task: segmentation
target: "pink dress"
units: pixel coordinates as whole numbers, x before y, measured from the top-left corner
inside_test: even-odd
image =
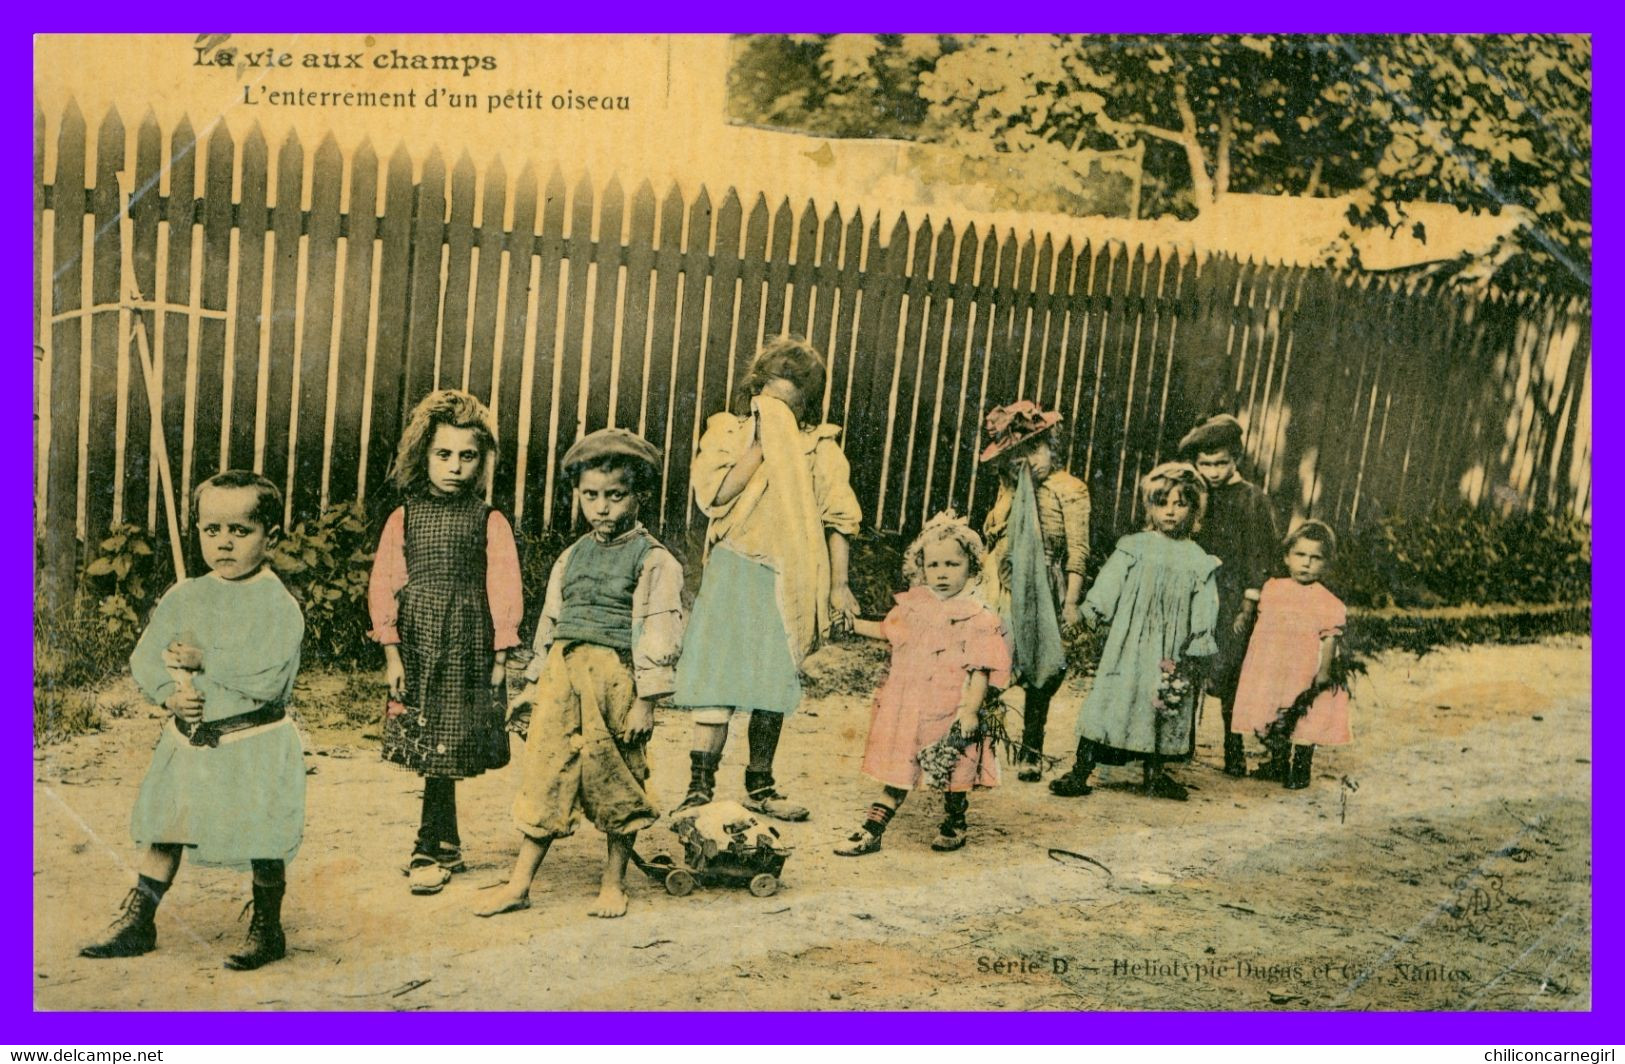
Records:
[[[1268,580],[1261,590],[1258,618],[1243,664],[1234,706],[1232,732],[1260,734],[1315,680],[1322,637],[1342,634],[1347,610],[1341,601],[1320,583],[1304,585],[1285,577]],[[1321,693],[1293,731],[1293,744],[1345,744],[1351,741],[1348,691],[1340,688]]]
[[[986,671],[992,688],[1004,688],[1010,681],[1011,652],[1007,636],[997,615],[968,588],[958,596],[944,600],[922,585],[895,596],[897,604],[882,622],[882,631],[892,647],[892,663],[886,680],[876,695],[862,771],[885,785],[913,790],[921,780],[918,753],[948,734],[956,718],[967,672]],[[997,785],[999,780],[995,753],[990,740],[966,749],[948,785],[950,792]]]

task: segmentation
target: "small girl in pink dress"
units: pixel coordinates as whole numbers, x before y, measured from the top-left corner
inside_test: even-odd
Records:
[[[967,741],[944,786],[946,816],[931,847],[942,852],[960,849],[966,841],[968,793],[973,787],[993,787],[1000,781],[992,739],[980,733],[979,711],[989,689],[1008,685],[1012,650],[998,615],[976,595],[973,581],[981,569],[984,552],[980,538],[963,519],[945,513],[932,519],[906,553],[903,567],[911,588],[896,596],[896,605],[881,623],[857,618],[852,625],[857,634],[891,643],[892,661],[888,676],[876,696],[862,770],[883,785],[881,796],[871,805],[862,827],[835,849],[836,855],[857,856],[879,851],[887,825],[906,796],[922,780],[921,754],[949,737],[956,723]]]
[[[1307,521],[1289,534],[1284,543],[1287,577],[1268,580],[1261,590],[1257,622],[1242,667],[1232,722],[1233,733],[1258,735],[1271,757],[1254,772],[1254,777],[1282,782],[1289,790],[1308,787],[1315,744],[1341,745],[1350,742],[1349,691],[1333,679],[1333,665],[1346,620],[1346,606],[1319,582],[1335,551],[1335,533],[1320,521]]]

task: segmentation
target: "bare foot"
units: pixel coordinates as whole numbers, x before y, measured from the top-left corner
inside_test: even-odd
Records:
[[[510,889],[498,895],[491,904],[475,910],[475,915],[482,917],[488,917],[525,910],[530,907],[528,892],[518,893]]]
[[[618,885],[603,885],[593,906],[589,911],[589,915],[601,918],[617,918],[623,916],[628,909],[628,898],[623,888]]]

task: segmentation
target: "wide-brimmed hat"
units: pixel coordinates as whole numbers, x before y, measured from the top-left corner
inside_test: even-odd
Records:
[[[1207,419],[1187,433],[1181,440],[1179,446],[1180,453],[1187,456],[1223,451],[1239,455],[1243,448],[1243,429],[1239,421],[1231,414],[1217,414]]]
[[[566,451],[561,464],[566,471],[612,456],[623,456],[642,462],[657,474],[661,470],[662,454],[660,450],[637,434],[623,428],[606,428],[592,432],[579,439]]]
[[[1062,419],[1058,412],[1046,411],[1032,401],[1022,400],[989,411],[984,418],[984,437],[989,441],[980,456],[980,461],[985,462],[1054,428]]]

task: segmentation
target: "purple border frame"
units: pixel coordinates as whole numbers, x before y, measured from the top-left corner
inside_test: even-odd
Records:
[[[1523,1044],[1607,1043],[1623,1028],[1606,1015],[1621,1004],[1619,975],[1604,960],[1616,955],[1622,921],[1612,906],[1598,906],[1594,885],[1593,1011],[1584,1013],[1384,1013],[1376,1024],[1360,1013],[1269,1013],[1267,1025],[1254,1013],[1116,1013],[1032,1015],[1023,1020],[1019,1038],[1036,1042],[1343,1042]],[[133,1014],[34,1013],[32,1000],[32,816],[27,861],[13,860],[0,888],[11,931],[0,950],[0,1043],[48,1045],[254,1043],[414,1044],[437,1042],[449,1032],[441,1017],[417,1013]],[[873,8],[857,0],[786,13],[744,3],[712,4],[697,17],[681,17],[669,9],[629,13],[640,32],[715,32],[796,28],[808,20],[858,30],[965,26],[1004,31],[1052,31],[1088,19],[1090,31],[1188,31],[1198,23],[1245,22],[1262,29],[1315,32],[1392,29],[1401,19],[1381,10],[1338,14],[1280,0],[1228,9],[1179,1],[1152,11],[1122,7],[1085,13],[1070,5],[1027,6],[1019,15],[963,0],[937,0],[909,17],[894,15],[878,27]],[[32,809],[30,687],[31,667],[31,528],[25,495],[15,516],[0,527],[8,563],[0,571],[5,598],[3,654],[14,710],[3,752],[0,792],[12,809]],[[955,1043],[1012,1037],[1006,1030],[941,1024],[938,1014],[847,1014],[835,1028],[820,1014],[741,1014],[731,1016],[727,1031],[738,1040],[940,1043],[949,1030]],[[444,6],[424,0],[396,1],[386,26],[327,10],[270,19],[250,16],[248,29],[264,32],[267,20],[327,32],[444,32],[460,20],[459,32],[610,32],[611,17],[586,6],[527,18],[448,18]],[[1411,29],[1493,32],[1539,24],[1550,31],[1591,31],[1605,58],[1613,40],[1606,18],[1585,3],[1542,10],[1509,0],[1482,1],[1410,14]],[[8,31],[3,37],[4,78],[14,101],[6,122],[13,166],[1,176],[12,209],[7,229],[13,249],[28,247],[31,218],[20,205],[31,200],[32,40],[24,31]],[[489,1014],[476,1028],[459,1023],[451,1033],[492,1042],[594,1042],[609,1038],[683,1041],[699,1032],[673,1013],[673,1022],[634,1028],[606,1026],[603,1013],[552,1014],[544,1027],[530,1014]],[[219,11],[191,2],[155,10],[79,8],[75,17],[30,12],[51,32],[190,32],[220,20]],[[1616,842],[1620,801],[1617,789],[1593,788],[1593,884],[1616,882],[1622,865]],[[1617,480],[1618,438],[1603,430],[1594,440],[1594,527],[1606,532],[1616,518],[1615,499],[1599,487]],[[1595,555],[1594,600],[1604,604],[1625,590],[1625,567],[1606,550]],[[1620,395],[1620,373],[1605,359],[1593,361],[1595,409]],[[1610,79],[1595,77],[1594,124],[1609,128],[1620,104]],[[1593,719],[1593,749],[1616,750],[1625,734],[1618,716],[1604,712]],[[1593,610],[1594,646],[1620,646],[1619,617],[1606,608]],[[29,420],[17,415],[1,427],[9,453],[32,455]],[[14,253],[0,267],[14,292],[30,291],[32,261]],[[1609,254],[1595,260],[1595,288],[1605,292],[1620,275],[1620,256]],[[1596,138],[1594,173],[1613,173],[1620,148],[1607,137]],[[19,356],[8,363],[3,382],[13,394],[29,394],[27,363]],[[1615,323],[1599,313],[1593,349],[1608,350]],[[1610,196],[1597,212],[1603,234],[1621,212]],[[32,348],[19,329],[17,352]]]

